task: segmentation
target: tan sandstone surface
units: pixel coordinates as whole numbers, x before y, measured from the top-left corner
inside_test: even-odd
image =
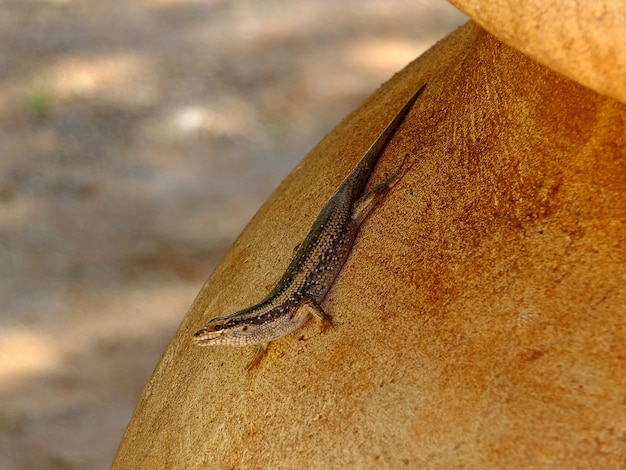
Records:
[[[515,0],[449,0],[489,32],[504,42],[544,65],[579,83],[622,102],[626,102],[626,5],[622,0],[605,0],[583,1],[553,0],[548,2],[537,0],[520,2]]]
[[[112,468],[520,468],[615,468],[625,464],[626,328],[626,106],[559,75],[504,44],[473,23],[466,24],[397,74],[317,145],[268,200],[234,244],[198,296],[149,381],[122,441]],[[429,85],[389,147],[372,179],[377,181],[396,169],[407,153],[414,162],[409,172],[365,223],[350,258],[323,305],[334,317],[336,327],[322,334],[314,320],[295,333],[274,342],[259,368],[245,372],[253,350],[232,348],[200,349],[191,343],[192,334],[210,317],[224,314],[257,301],[273,286],[325,200],[400,106],[426,80]]]

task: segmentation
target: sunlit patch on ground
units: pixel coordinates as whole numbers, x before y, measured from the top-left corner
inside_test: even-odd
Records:
[[[35,333],[21,329],[0,332],[0,384],[4,384],[11,383],[12,379],[52,370],[58,362],[57,353],[55,349],[55,345]]]

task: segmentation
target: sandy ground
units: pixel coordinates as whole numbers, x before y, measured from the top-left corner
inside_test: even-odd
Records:
[[[0,1],[0,467],[4,469],[107,469],[146,380],[197,292],[236,235],[278,183],[326,132],[388,77],[467,19],[443,1],[224,1],[143,0],[133,1]]]

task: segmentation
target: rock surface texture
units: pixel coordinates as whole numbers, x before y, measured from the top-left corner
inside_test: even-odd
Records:
[[[596,0],[588,2],[574,2],[566,0],[529,0],[522,2],[514,0],[449,0],[456,6],[489,32],[507,44],[553,70],[598,92],[626,103],[626,44],[624,33],[626,26],[626,4],[621,0]]]
[[[262,207],[204,286],[154,372],[122,440],[113,468],[506,468],[616,468],[626,462],[626,105],[575,83],[522,55],[473,23],[466,24],[396,75],[316,146]],[[410,170],[364,224],[354,250],[323,305],[334,317],[335,327],[320,334],[320,324],[312,320],[300,330],[273,343],[258,369],[245,371],[254,349],[194,347],[190,337],[208,319],[252,304],[268,292],[286,267],[294,247],[304,236],[320,207],[398,109],[425,80],[429,85],[388,147],[371,182],[375,183],[394,171],[407,154],[413,163]]]

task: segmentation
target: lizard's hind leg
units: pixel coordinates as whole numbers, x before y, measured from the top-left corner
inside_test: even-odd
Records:
[[[391,176],[384,181],[375,185],[364,195],[355,202],[353,210],[352,217],[359,226],[376,206],[380,202],[385,198],[391,188],[397,184],[410,168],[413,165],[407,165],[406,161],[409,155],[405,155],[402,163],[398,170]]]

